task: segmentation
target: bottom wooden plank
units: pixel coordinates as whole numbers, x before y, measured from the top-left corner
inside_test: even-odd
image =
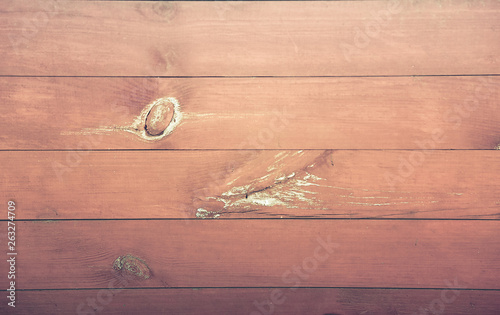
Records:
[[[293,290],[289,288],[271,289],[266,288],[258,289],[237,288],[205,289],[107,289],[79,290],[33,291],[23,291],[17,292],[16,308],[8,307],[4,302],[0,307],[0,314],[76,314],[80,315],[101,314],[197,314],[243,314],[247,315],[294,314],[324,315],[395,314],[451,314],[455,315],[488,314],[497,314],[500,309],[500,291],[455,290],[446,288],[418,290],[414,289],[356,289],[348,288],[332,289],[318,288]]]

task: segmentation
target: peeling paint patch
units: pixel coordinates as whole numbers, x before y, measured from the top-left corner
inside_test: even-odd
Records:
[[[225,188],[217,195],[207,196],[203,198],[206,202],[218,202],[217,207],[203,207],[198,209],[195,214],[197,218],[218,217],[231,212],[257,211],[260,207],[272,207],[276,206],[290,209],[294,208],[307,209],[327,209],[317,190],[320,187],[329,187],[324,184],[325,179],[313,174],[314,169],[306,167],[321,163],[324,154],[319,155],[315,152],[300,151],[281,151],[269,156],[264,165],[260,163],[249,164],[245,166],[245,170],[251,169],[255,173],[260,173],[260,177],[250,177],[244,172],[239,172],[225,184]],[[306,186],[316,186],[313,190]]]
[[[151,273],[150,269],[144,260],[129,254],[123,256],[119,256],[113,263],[113,269],[122,273],[128,276],[134,276],[138,278],[144,279],[148,279],[151,277]]]
[[[323,179],[308,172],[301,171],[300,174],[293,172],[289,174],[281,174],[274,178],[274,183],[269,186],[259,190],[252,190],[258,183],[262,181],[262,178],[256,179],[252,183],[247,185],[234,187],[223,193],[218,197],[209,197],[209,199],[220,201],[224,203],[224,210],[239,208],[247,209],[253,206],[264,206],[268,207],[281,206],[288,208],[307,208],[312,206],[316,207],[321,206],[322,201],[315,197],[317,192],[310,191],[304,188],[304,186],[322,186],[320,183]]]
[[[274,158],[275,159],[274,163],[268,166],[267,171],[268,173],[273,171],[276,170],[283,165],[283,160],[289,156],[289,154],[285,152],[280,152],[276,154]],[[296,153],[292,154],[295,155],[296,155]]]
[[[258,162],[245,165],[244,171],[234,175],[225,185],[221,185],[218,194],[199,198],[203,204],[197,204],[195,208],[203,206],[196,211],[196,218],[216,218],[230,213],[271,212],[263,207],[277,207],[276,211],[272,211],[273,215],[277,215],[285,209],[298,209],[303,210],[299,215],[307,215],[308,209],[334,211],[338,206],[358,209],[370,207],[386,208],[395,207],[407,208],[429,206],[443,202],[448,198],[458,198],[467,193],[461,192],[437,192],[431,195],[417,191],[406,191],[369,188],[350,187],[341,180],[335,180],[329,165],[331,161],[331,151],[326,151],[320,154],[300,151],[291,152],[266,153],[265,159],[259,159]],[[323,178],[315,174],[324,174],[328,179]]]
[[[202,208],[198,208],[196,212],[196,217],[202,219],[213,218],[215,219],[221,217],[219,216],[221,215],[216,212],[207,210]]]
[[[228,186],[232,185],[232,184],[240,178],[240,176],[239,176],[235,178],[226,184]]]

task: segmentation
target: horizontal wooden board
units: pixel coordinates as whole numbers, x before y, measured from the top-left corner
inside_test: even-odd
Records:
[[[500,219],[500,202],[498,198],[500,167],[498,151],[341,151],[146,151],[78,152],[72,151],[50,152],[0,152],[0,167],[3,185],[1,193],[3,200],[14,200],[18,205],[18,219],[108,219],[137,218],[265,218],[301,217],[322,218],[433,218],[462,219]]]
[[[483,77],[311,78],[209,78],[173,79],[137,78],[0,78],[0,140],[0,148],[8,150],[17,149],[74,149],[78,150],[113,149],[374,149],[495,149],[500,143],[500,114],[499,105],[500,77]],[[171,133],[153,137],[143,135],[150,105],[162,98],[174,98],[179,106],[173,111],[179,116],[170,122]]]
[[[437,290],[361,289],[229,289],[145,289],[121,290],[113,287],[112,289],[67,291],[17,291],[18,300],[15,310],[7,307],[5,303],[0,304],[0,312],[12,314],[70,314],[87,315],[92,314],[92,306],[103,314],[137,314],[145,312],[159,314],[233,314],[237,315],[290,314],[329,315],[341,314],[345,315],[374,314],[432,314],[432,310],[441,314],[466,315],[496,315],[500,306],[500,291],[453,290],[449,289]],[[270,306],[271,297],[277,304]]]
[[[42,289],[105,288],[111,283],[129,287],[169,288],[188,287],[322,287],[437,288],[500,289],[500,241],[496,236],[500,229],[500,221],[320,220],[280,220],[188,221],[184,220],[166,221],[151,220],[147,221],[99,221],[20,221],[16,223],[17,289]],[[0,261],[0,270],[8,270],[6,258]],[[7,277],[2,277],[0,284],[4,289],[7,285]],[[6,228],[5,220],[1,225]]]
[[[41,1],[37,3],[11,0],[0,3],[0,35],[2,62],[0,66],[0,75],[130,76],[317,76],[498,74],[500,70],[499,54],[500,42],[500,4],[495,0],[477,1],[337,1],[291,2],[135,2]]]

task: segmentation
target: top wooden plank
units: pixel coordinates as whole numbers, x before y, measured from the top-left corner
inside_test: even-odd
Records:
[[[333,76],[498,74],[500,69],[499,57],[500,45],[500,3],[496,1],[417,1],[407,0],[385,1],[317,1],[304,4],[300,2],[66,2],[52,0],[47,2],[17,1],[0,2],[0,52],[2,56],[0,75],[73,76]]]

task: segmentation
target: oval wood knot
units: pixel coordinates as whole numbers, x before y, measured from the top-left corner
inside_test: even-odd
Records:
[[[175,105],[167,98],[163,98],[156,101],[155,102],[147,114],[145,121],[145,129],[148,135],[153,136],[159,136],[163,134],[171,122],[174,116],[175,109]]]
[[[143,279],[148,279],[152,276],[149,268],[145,261],[139,258],[129,254],[123,256],[119,256],[113,263],[113,269],[121,272],[128,276],[134,276]]]

